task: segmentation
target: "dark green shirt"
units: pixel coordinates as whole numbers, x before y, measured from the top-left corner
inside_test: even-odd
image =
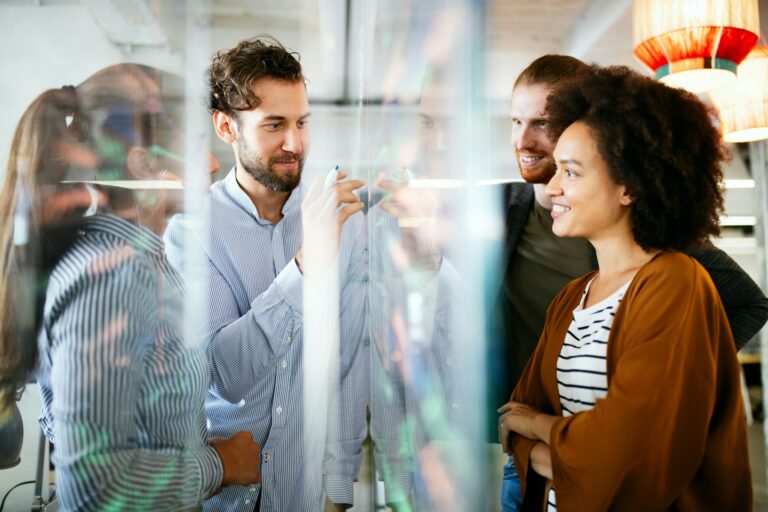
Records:
[[[504,280],[502,291],[509,308],[504,316],[512,367],[516,370],[509,376],[509,382],[514,386],[533,352],[543,329],[548,306],[557,293],[570,281],[592,270],[590,244],[582,238],[560,238],[552,232],[553,221],[550,211],[534,200],[534,207],[525,226],[518,244],[510,260]]]

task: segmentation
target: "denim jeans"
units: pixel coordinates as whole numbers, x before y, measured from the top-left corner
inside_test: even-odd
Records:
[[[521,483],[514,463],[514,459],[510,457],[503,470],[503,476],[501,496],[501,509],[505,512],[517,512],[521,503]]]

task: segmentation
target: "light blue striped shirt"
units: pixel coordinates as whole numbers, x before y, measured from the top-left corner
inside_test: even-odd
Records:
[[[153,233],[112,215],[97,215],[87,219],[75,243],[59,262],[50,277],[39,341],[40,366],[38,376],[43,405],[40,423],[48,438],[56,444],[53,459],[56,466],[57,494],[66,510],[172,510],[195,509],[222,484],[223,468],[214,448],[208,447],[203,402],[209,379],[203,347],[188,346],[181,342],[179,321],[184,293],[180,277],[166,261],[162,240]]]
[[[200,270],[209,294],[209,307],[204,329],[212,381],[206,402],[210,436],[229,436],[240,430],[250,430],[262,448],[261,472],[263,480],[260,485],[228,487],[204,504],[206,510],[252,510],[261,492],[261,511],[284,511],[321,510],[325,494],[335,503],[352,503],[352,485],[361,464],[361,445],[366,436],[366,413],[369,385],[365,314],[366,305],[367,259],[363,216],[359,213],[348,219],[343,230],[339,253],[341,302],[340,413],[338,435],[329,441],[324,467],[306,467],[305,461],[302,353],[303,279],[293,259],[302,241],[301,209],[302,185],[292,192],[282,210],[284,218],[276,224],[260,218],[254,205],[238,184],[234,168],[224,180],[213,185],[209,193],[210,229],[206,233],[195,232],[199,247],[183,247],[184,232],[194,227],[181,216],[172,218],[165,236],[170,261],[180,269],[184,269],[185,255],[190,251],[203,251],[207,258],[206,268]]]

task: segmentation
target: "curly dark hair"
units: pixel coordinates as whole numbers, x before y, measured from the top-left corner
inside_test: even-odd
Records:
[[[232,115],[239,111],[246,111],[257,107],[261,101],[251,88],[255,81],[262,78],[269,78],[293,83],[305,81],[303,75],[298,53],[290,52],[272,36],[264,35],[241,41],[232,49],[216,52],[211,65],[207,70],[209,91],[208,106],[210,112],[219,111]]]
[[[624,185],[633,200],[631,205],[632,231],[635,240],[643,249],[683,250],[704,242],[709,235],[719,235],[719,216],[723,209],[721,163],[729,157],[705,105],[694,95],[680,89],[671,88],[622,66],[603,67],[592,65],[589,74],[554,90],[548,98],[546,110],[549,120],[549,135],[556,140],[569,125],[577,121],[585,122],[595,140],[599,153],[607,165],[614,181]]]

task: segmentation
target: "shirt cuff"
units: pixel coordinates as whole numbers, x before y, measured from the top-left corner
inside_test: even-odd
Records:
[[[394,507],[395,505],[408,502],[411,491],[412,479],[410,473],[393,473],[385,477],[385,501],[387,506]]]
[[[205,499],[216,493],[222,485],[223,477],[223,465],[219,456],[215,449],[210,446],[204,446],[198,453],[196,458],[200,469],[202,493],[201,499]]]
[[[297,266],[294,257],[290,262],[277,276],[274,281],[280,294],[292,310],[299,315],[303,315],[303,277]]]
[[[351,477],[339,474],[323,475],[323,485],[329,500],[336,504],[346,504],[353,505],[354,498],[353,489],[353,480]]]

